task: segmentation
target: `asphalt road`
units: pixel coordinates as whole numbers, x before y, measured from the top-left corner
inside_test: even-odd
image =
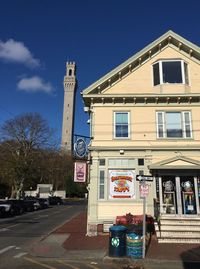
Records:
[[[10,269],[21,268],[19,269],[27,268],[31,269],[36,268],[43,268],[38,264],[33,262],[33,260],[26,258],[29,254],[30,248],[35,242],[48,235],[51,231],[55,229],[61,225],[69,219],[73,217],[86,207],[84,204],[73,204],[67,203],[69,204],[58,206],[54,206],[50,208],[21,215],[13,218],[0,219],[0,269],[4,269],[5,268]]]

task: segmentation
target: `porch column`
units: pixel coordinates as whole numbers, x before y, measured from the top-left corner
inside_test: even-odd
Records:
[[[177,207],[177,211],[178,215],[182,215],[182,203],[181,192],[180,181],[180,177],[175,177],[176,187],[176,197]]]
[[[198,186],[197,177],[194,177],[194,188],[195,192],[196,204],[197,214],[200,214],[199,201]]]
[[[160,207],[160,213],[163,214],[163,202],[162,187],[162,177],[159,177],[159,193]]]

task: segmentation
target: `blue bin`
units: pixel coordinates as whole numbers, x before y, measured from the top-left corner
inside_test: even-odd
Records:
[[[119,257],[127,255],[126,254],[126,232],[127,228],[121,225],[117,225],[115,226],[111,226],[109,229],[110,234],[109,239],[109,256],[115,257]]]
[[[126,255],[135,259],[141,259],[143,256],[143,237],[137,233],[133,233],[128,233],[126,236]]]

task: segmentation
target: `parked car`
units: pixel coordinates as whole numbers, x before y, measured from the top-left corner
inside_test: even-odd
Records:
[[[49,207],[49,200],[45,198],[37,198],[39,203],[41,207],[41,209],[45,209]]]
[[[49,205],[62,205],[63,203],[63,201],[61,197],[57,196],[49,196]]]
[[[42,208],[40,203],[39,202],[38,198],[36,197],[30,196],[28,196],[23,199],[27,202],[28,200],[28,202],[33,204],[34,211],[35,210],[37,210]]]
[[[11,199],[6,200],[8,204],[12,204],[13,208],[15,208],[17,216],[18,215],[23,214],[25,212],[25,208],[24,201],[20,199],[15,199],[11,198]]]
[[[32,200],[23,199],[24,206],[25,212],[31,212],[35,210],[35,204],[34,206],[35,202],[36,201]]]
[[[12,216],[17,215],[22,213],[22,208],[12,200],[2,200],[0,201],[0,205],[1,211],[0,209],[1,216]]]

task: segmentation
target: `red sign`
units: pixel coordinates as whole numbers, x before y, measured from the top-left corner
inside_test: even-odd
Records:
[[[84,162],[75,162],[74,165],[74,182],[85,182],[86,180],[86,163]]]
[[[140,184],[139,189],[140,187],[140,197],[143,198],[148,196],[149,190],[149,186],[146,184]]]

